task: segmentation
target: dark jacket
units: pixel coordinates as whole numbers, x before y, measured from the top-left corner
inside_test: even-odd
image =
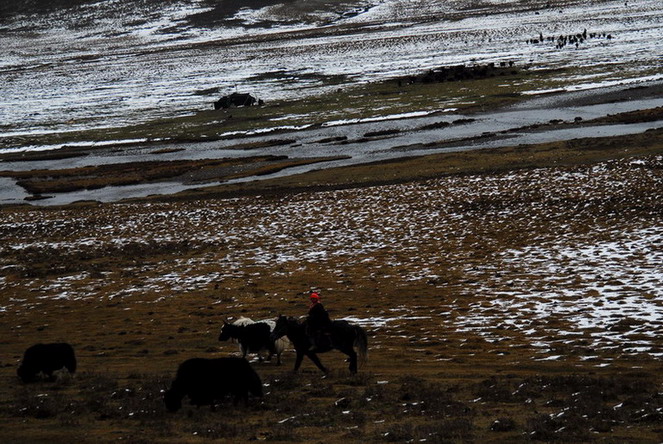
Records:
[[[308,317],[308,327],[310,332],[313,332],[327,330],[331,325],[331,320],[328,313],[322,304],[318,302],[312,305],[309,310]]]

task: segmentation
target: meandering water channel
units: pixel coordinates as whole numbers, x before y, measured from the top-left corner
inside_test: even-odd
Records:
[[[443,113],[420,117],[313,128],[290,132],[241,138],[241,144],[279,139],[290,139],[296,142],[275,146],[245,150],[232,149],[238,144],[238,139],[160,146],[154,144],[129,146],[120,151],[106,148],[92,150],[90,155],[71,159],[23,162],[2,162],[0,170],[19,171],[38,169],[55,169],[159,160],[208,159],[233,158],[263,155],[283,155],[293,158],[344,156],[339,160],[285,169],[275,174],[239,179],[235,181],[256,180],[302,173],[313,170],[427,154],[559,141],[580,138],[605,137],[633,134],[663,127],[663,120],[630,124],[567,124],[574,122],[584,122],[614,114],[659,107],[663,106],[663,81],[641,83],[636,87],[623,85],[593,90],[562,93],[536,97],[503,110],[472,115]],[[113,201],[156,194],[171,194],[205,185],[172,181],[128,186],[110,186],[101,189],[62,193],[32,203],[38,205],[60,205],[82,200]],[[0,183],[0,204],[23,203],[27,193],[10,179],[3,179]],[[156,154],[158,148],[179,148],[177,152]],[[389,136],[366,138],[366,134],[387,131]],[[344,138],[343,143],[322,143],[321,139]],[[567,122],[564,126],[550,125],[551,121]],[[436,124],[441,127],[432,129],[422,129]]]

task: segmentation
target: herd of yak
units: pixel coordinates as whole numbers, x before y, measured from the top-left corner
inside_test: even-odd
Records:
[[[599,38],[603,38],[607,40],[612,40],[613,36],[611,34],[592,32],[588,33],[586,28],[581,33],[571,34],[552,35],[546,37],[540,32],[538,38],[533,38],[525,40],[527,44],[540,44],[546,42],[550,42],[555,43],[555,49],[561,49],[567,46],[575,46],[576,50],[582,44],[590,39]]]
[[[313,352],[306,331],[306,323],[280,315],[277,321],[267,320],[254,322],[248,318],[241,318],[232,323],[224,322],[219,338],[221,342],[231,339],[239,343],[242,357],[202,358],[188,359],[179,365],[175,378],[164,396],[165,407],[173,413],[181,408],[183,398],[188,397],[191,404],[196,406],[213,405],[230,395],[235,405],[240,401],[248,404],[249,395],[263,397],[262,383],[259,376],[246,359],[247,353],[258,353],[259,361],[263,359],[259,353],[266,349],[269,353],[268,360],[277,355],[277,364],[281,364],[281,353],[291,344],[296,352],[295,372],[299,367],[304,356],[308,356],[322,371],[328,372],[316,355],[336,348],[349,356],[351,373],[357,373],[357,354],[353,348],[358,347],[360,357],[365,358],[367,350],[367,336],[362,328],[344,321],[334,321],[329,333],[328,344],[320,344]],[[78,367],[73,347],[67,343],[35,344],[26,350],[17,372],[19,378],[26,384],[41,379],[54,380],[56,372],[66,371],[73,375]]]

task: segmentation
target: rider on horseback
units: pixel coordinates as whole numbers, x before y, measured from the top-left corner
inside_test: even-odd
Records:
[[[330,328],[332,323],[328,313],[320,301],[320,294],[316,291],[312,291],[310,295],[310,302],[307,320],[307,332],[311,345],[308,351],[316,351],[318,347],[328,346],[331,345],[330,334]]]

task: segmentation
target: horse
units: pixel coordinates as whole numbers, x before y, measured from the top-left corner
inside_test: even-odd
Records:
[[[310,350],[311,344],[306,329],[306,321],[301,322],[294,318],[280,315],[271,334],[272,339],[276,339],[286,336],[294,346],[296,353],[296,358],[294,371],[297,372],[305,355],[323,372],[327,373],[328,369],[321,364],[317,354],[336,349],[349,356],[349,369],[352,374],[357,373],[357,366],[358,356],[362,362],[366,361],[368,344],[367,336],[365,330],[361,327],[342,320],[333,321],[330,329],[331,337],[331,342],[326,344],[319,344],[314,351]],[[355,351],[354,347],[358,347],[359,355]]]
[[[268,361],[275,353],[277,356],[277,365],[281,365],[281,355],[285,349],[287,344],[287,339],[284,338],[276,340],[271,339],[270,334],[275,325],[274,320],[265,320],[255,322],[248,318],[243,317],[232,323],[225,322],[221,330],[219,337],[219,341],[225,341],[229,339],[239,342],[242,356],[246,357],[247,353],[258,353],[259,362],[263,362],[259,352],[264,349],[269,351]]]

